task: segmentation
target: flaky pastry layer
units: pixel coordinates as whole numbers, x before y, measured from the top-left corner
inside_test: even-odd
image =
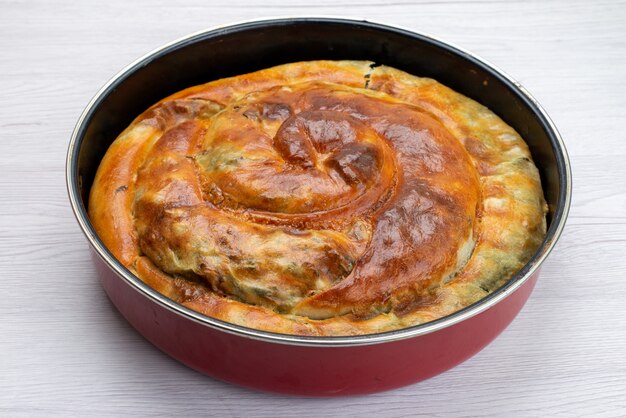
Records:
[[[280,333],[304,335],[353,335],[388,331],[431,321],[470,305],[502,285],[529,260],[544,238],[546,207],[537,170],[522,138],[490,110],[435,81],[364,61],[315,61],[288,64],[189,88],[160,101],[141,115],[115,140],[101,162],[90,194],[89,215],[99,237],[123,265],[154,289],[182,305],[212,317],[243,326]]]

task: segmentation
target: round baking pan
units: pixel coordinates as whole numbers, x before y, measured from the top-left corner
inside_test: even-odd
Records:
[[[468,52],[430,36],[368,21],[333,18],[286,18],[246,22],[212,29],[188,36],[158,49],[133,63],[112,78],[87,105],[72,135],[67,156],[67,184],[71,206],[93,252],[93,259],[104,289],[113,303],[130,323],[147,339],[162,350],[188,366],[222,380],[264,390],[316,396],[353,394],[380,391],[412,383],[443,372],[470,357],[491,341],[511,322],[527,300],[538,277],[540,266],[554,246],[564,227],[571,196],[571,175],[567,154],[558,132],[543,109],[521,85],[490,64]],[[519,132],[528,144],[540,173],[546,199],[549,205],[547,236],[531,260],[502,287],[476,303],[453,314],[428,323],[395,331],[359,336],[331,337],[307,337],[271,333],[226,323],[185,308],[150,288],[121,265],[105,247],[92,228],[86,209],[90,187],[100,161],[110,144],[133,119],[158,100],[187,87],[284,63],[316,59],[367,60],[397,68],[418,76],[431,77],[488,107]]]

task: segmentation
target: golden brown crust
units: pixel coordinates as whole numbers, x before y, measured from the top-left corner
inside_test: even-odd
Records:
[[[389,331],[433,320],[475,302],[510,278],[531,256],[545,235],[545,207],[539,177],[525,142],[490,110],[430,79],[416,77],[385,66],[372,68],[369,62],[345,61],[319,61],[289,64],[186,89],[163,100],[138,117],[110,147],[96,175],[89,202],[90,217],[102,241],[123,264],[154,289],[196,311],[231,323],[274,332],[304,335],[350,335]]]

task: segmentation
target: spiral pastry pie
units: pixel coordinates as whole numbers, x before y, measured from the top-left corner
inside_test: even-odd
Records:
[[[116,258],[145,283],[182,305],[212,317],[243,326],[280,333],[306,335],[351,335],[387,331],[430,321],[472,304],[505,282],[528,261],[544,238],[546,207],[537,170],[522,138],[487,108],[430,79],[416,77],[392,68],[359,61],[319,61],[288,64],[187,89],[160,101],[137,118],[112,144],[99,167],[90,195],[89,213],[97,233]]]

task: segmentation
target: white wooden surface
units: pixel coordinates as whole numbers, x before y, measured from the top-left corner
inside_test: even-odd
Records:
[[[279,2],[273,0],[183,1],[0,1],[0,380],[0,416],[136,415],[303,416],[342,415],[433,416],[626,416],[626,63],[626,2],[589,1],[515,2],[467,1],[424,2],[363,0],[353,3],[330,0]],[[570,220],[561,241],[545,265],[538,287],[519,317],[491,346],[460,366],[428,381],[386,393],[340,399],[308,399],[254,392],[207,378],[173,361],[141,338],[114,310],[97,282],[85,242],[68,207],[64,183],[64,156],[71,131],[86,102],[107,79],[133,59],[172,39],[213,25],[266,16],[295,14],[349,15],[367,17],[435,34],[477,53],[510,73],[535,94],[559,126],[572,157],[575,187]]]

